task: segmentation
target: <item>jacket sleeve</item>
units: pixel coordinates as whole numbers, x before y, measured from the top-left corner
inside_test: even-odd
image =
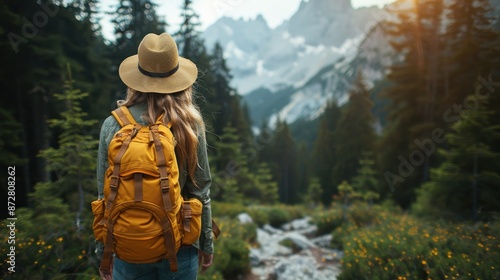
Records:
[[[119,126],[114,117],[110,116],[103,122],[100,133],[98,150],[96,171],[97,183],[97,194],[99,199],[104,197],[104,179],[105,173],[109,165],[107,160],[108,146],[115,132],[119,130]],[[96,240],[95,243],[96,247],[95,252],[98,259],[101,260],[104,249],[104,244]]]
[[[210,189],[212,181],[208,159],[206,144],[206,140],[204,136],[199,137],[198,152],[198,166],[195,174],[197,187],[189,178],[186,183],[186,187],[188,188],[189,196],[199,199],[203,203],[202,216],[202,230],[199,242],[200,249],[206,253],[213,254],[214,250],[214,241],[212,231],[212,215],[211,208]]]
[[[109,165],[107,160],[108,158],[108,146],[110,142],[113,137],[115,132],[119,130],[119,126],[113,116],[110,116],[103,122],[100,133],[98,150],[97,163],[96,174],[97,180],[97,184],[98,198],[103,198],[104,183],[104,179],[105,173]]]

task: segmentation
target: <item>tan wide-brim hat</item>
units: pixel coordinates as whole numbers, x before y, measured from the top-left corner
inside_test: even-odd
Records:
[[[198,74],[198,70],[195,64],[189,60],[179,56],[177,45],[172,37],[168,33],[163,33],[159,35],[150,33],[143,38],[138,48],[138,54],[126,58],[121,64],[119,68],[119,75],[124,84],[135,90],[146,93],[159,93],[166,94],[180,92],[190,87],[195,81]]]

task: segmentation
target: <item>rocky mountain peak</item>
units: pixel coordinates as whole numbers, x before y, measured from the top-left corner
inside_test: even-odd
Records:
[[[352,22],[354,15],[354,11],[350,0],[309,0],[302,2],[297,12],[291,18],[287,27],[289,33],[293,36],[299,36],[305,38],[306,43],[313,46],[322,45],[333,45],[338,46],[344,42],[346,38],[351,38],[355,33],[351,31],[357,24]]]

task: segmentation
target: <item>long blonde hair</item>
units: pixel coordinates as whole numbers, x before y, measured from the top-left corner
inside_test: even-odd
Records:
[[[117,102],[119,106],[130,106],[143,103],[147,104],[147,111],[142,115],[143,120],[150,124],[154,124],[163,113],[163,123],[171,122],[171,129],[175,137],[177,143],[175,149],[179,166],[181,170],[183,166],[187,167],[187,173],[196,186],[195,170],[198,166],[198,137],[205,137],[205,125],[202,116],[198,107],[193,101],[193,89],[190,87],[183,91],[171,94],[143,93],[129,88],[127,92],[126,100],[121,100]]]

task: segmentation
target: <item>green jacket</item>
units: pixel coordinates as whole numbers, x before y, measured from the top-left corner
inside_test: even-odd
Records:
[[[198,167],[194,174],[199,187],[195,186],[192,181],[188,179],[186,170],[180,170],[179,175],[179,181],[182,189],[182,193],[187,193],[190,198],[197,198],[203,203],[202,222],[202,232],[199,241],[194,246],[209,254],[213,254],[214,250],[212,230],[212,219],[210,198],[211,176],[206,147],[206,140],[204,135],[200,135],[198,147]],[[115,133],[121,128],[113,116],[109,116],[103,123],[101,128],[97,162],[97,181],[98,197],[103,199],[104,179],[105,173],[109,166],[108,161],[108,146]],[[142,125],[146,125],[141,116],[147,109],[147,104],[138,104],[128,108],[136,121]],[[99,254],[103,244],[98,244],[97,253]]]

